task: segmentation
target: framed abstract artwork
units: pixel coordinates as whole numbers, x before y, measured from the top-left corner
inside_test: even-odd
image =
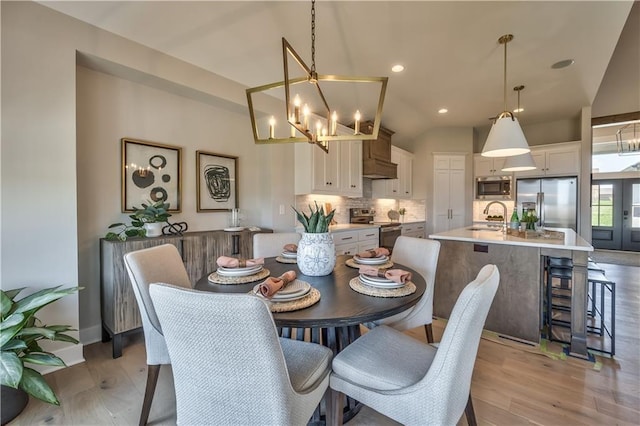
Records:
[[[169,203],[169,212],[181,212],[181,148],[157,143],[126,138],[122,138],[122,212],[132,212],[143,203],[162,201]]]
[[[223,155],[202,151],[196,151],[197,212],[218,211],[228,211],[238,207],[237,176],[237,169],[238,157]]]

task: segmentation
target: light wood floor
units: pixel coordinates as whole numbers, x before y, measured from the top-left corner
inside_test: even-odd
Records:
[[[535,351],[483,339],[480,344],[472,384],[472,394],[479,423],[485,425],[518,425],[523,424],[568,425],[587,424],[591,425],[640,424],[640,267],[620,266],[600,263],[606,269],[608,277],[616,282],[618,290],[616,336],[617,353],[614,359],[602,358],[599,372],[592,363],[576,359],[554,360]],[[141,335],[132,336],[120,359],[111,359],[110,345],[99,343],[85,347],[86,362],[48,375],[47,380],[53,387],[62,403],[61,407],[50,406],[32,398],[24,412],[11,425],[55,424],[64,425],[137,425],[146,378],[145,350]],[[149,423],[153,425],[175,425],[175,402],[170,368],[162,367]],[[349,425],[395,425],[392,421],[365,407]],[[442,333],[442,323],[436,322],[434,329],[437,341]],[[424,340],[423,329],[409,331],[413,336]],[[466,424],[464,416],[459,423]]]

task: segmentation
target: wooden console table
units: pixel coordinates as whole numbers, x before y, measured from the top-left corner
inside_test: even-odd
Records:
[[[262,229],[258,231],[248,231],[228,232],[220,230],[196,232],[188,232],[181,235],[176,235],[146,238],[130,238],[125,241],[100,240],[101,270],[101,294],[102,340],[105,342],[112,339],[112,350],[113,358],[121,357],[123,344],[122,337],[126,333],[141,329],[142,324],[137,303],[123,260],[123,255],[129,252],[164,244],[172,244],[176,246],[181,255],[190,280],[194,285],[207,271],[216,270],[216,259],[222,255],[228,255],[251,258],[253,251],[253,235],[257,233],[271,233],[270,229]]]

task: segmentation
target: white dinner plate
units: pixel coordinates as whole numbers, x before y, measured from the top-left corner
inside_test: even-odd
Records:
[[[252,267],[246,268],[226,268],[218,267],[217,272],[220,276],[231,277],[238,277],[247,276],[255,274],[263,269],[262,265],[257,265]]]
[[[224,228],[224,231],[229,232],[236,232],[241,231],[245,229],[245,227],[231,227],[227,228]]]
[[[390,280],[380,281],[375,281],[370,278],[377,278],[364,275],[360,275],[360,281],[364,284],[372,287],[381,288],[386,288],[390,289],[399,288],[403,287],[405,284],[395,282]]]
[[[353,259],[356,263],[368,265],[374,265],[383,264],[387,262],[389,258],[386,256],[379,257],[373,258],[361,258],[357,256],[353,256]]]
[[[295,252],[290,252],[284,251],[281,253],[282,257],[286,258],[295,259],[297,258],[297,253]]]
[[[299,280],[295,280],[294,282],[288,284],[285,288],[280,290],[272,296],[271,301],[276,302],[282,302],[296,300],[301,298],[305,296],[309,293],[311,289],[311,285],[307,282]],[[255,294],[260,294],[259,290],[260,284],[254,286],[253,290]]]

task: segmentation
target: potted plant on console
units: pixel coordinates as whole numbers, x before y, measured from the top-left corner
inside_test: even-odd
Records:
[[[139,223],[132,222],[132,226],[144,226],[147,237],[153,237],[162,235],[162,229],[167,220],[172,215],[168,212],[169,204],[161,200],[154,203],[148,202],[148,204],[143,203],[141,208],[134,207],[135,211],[131,218],[136,219]]]
[[[312,215],[308,216],[292,207],[296,213],[298,221],[304,226],[304,232],[298,245],[297,254],[297,266],[304,275],[313,276],[323,276],[328,275],[332,272],[336,262],[335,245],[332,237],[329,231],[329,226],[335,213],[335,209],[326,214],[323,208],[315,204],[315,210],[309,206]]]
[[[39,372],[26,366],[25,364],[60,367],[66,366],[63,360],[52,353],[46,351],[39,346],[40,340],[48,340],[78,344],[78,340],[65,333],[76,330],[66,325],[45,325],[34,315],[43,307],[80,289],[76,287],[63,289],[59,286],[40,290],[16,301],[17,296],[24,288],[0,291],[1,320],[0,327],[0,336],[1,358],[0,366],[2,414],[2,424],[4,425],[20,414],[27,404],[29,395],[51,404],[60,405],[54,392]]]

